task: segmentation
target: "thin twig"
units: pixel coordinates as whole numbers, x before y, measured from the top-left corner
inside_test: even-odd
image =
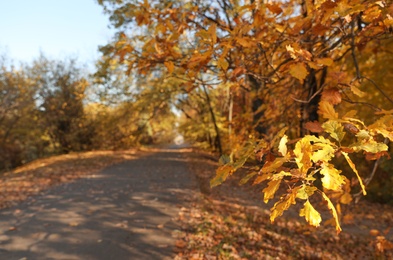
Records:
[[[361,75],[357,59],[355,52],[355,39],[354,28],[355,26],[354,21],[352,21],[351,26],[351,53],[353,60],[356,71],[356,75],[357,79],[360,79],[361,77]]]
[[[302,103],[306,104],[311,102],[323,89],[325,85],[324,85],[310,97],[309,100],[306,101],[297,99],[293,97],[290,98],[300,103]]]
[[[360,77],[367,80],[372,83],[385,98],[389,100],[389,102],[393,104],[393,99],[388,96],[375,81],[367,77],[363,76],[364,77]]]

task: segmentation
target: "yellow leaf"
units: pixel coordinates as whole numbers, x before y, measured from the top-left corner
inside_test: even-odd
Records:
[[[256,178],[253,183],[253,185],[258,184],[268,179],[272,176],[272,173],[268,172],[270,173],[263,173]]]
[[[318,211],[316,211],[310,203],[308,199],[304,204],[304,208],[301,209],[300,212],[299,216],[304,216],[307,222],[311,225],[317,227],[321,224],[320,223],[322,220],[321,216]]]
[[[364,185],[362,180],[356,168],[354,163],[352,161],[349,156],[346,152],[342,152],[342,153],[347,161],[351,168],[355,173],[359,181],[359,183],[361,187],[363,194],[364,195],[366,195],[367,194],[365,189],[365,185]]]
[[[308,73],[308,71],[304,63],[296,63],[291,65],[290,64],[289,72],[292,76],[298,79],[302,84],[304,80],[307,77]]]
[[[335,149],[329,144],[323,144],[319,143],[321,144],[316,144],[313,146],[323,149],[320,149],[313,153],[311,157],[311,160],[316,163],[320,161],[327,162],[331,160],[331,159],[334,155]]]
[[[339,142],[341,142],[345,135],[344,128],[342,125],[342,124],[335,120],[329,120],[323,124],[322,127],[326,132],[330,134],[330,136]]]
[[[363,97],[367,94],[356,87],[357,86],[351,85],[350,87],[352,92],[356,95],[360,97]]]
[[[333,60],[330,58],[317,58],[315,61],[316,63],[327,66],[331,66],[333,64]]]
[[[303,184],[299,190],[297,191],[296,198],[302,199],[303,200],[307,200],[310,196],[314,194],[314,193],[317,189],[316,187]]]
[[[227,178],[229,176],[233,173],[235,169],[234,168],[232,165],[221,165],[216,171],[216,175],[210,182],[210,186],[212,187],[217,186],[223,183]]]
[[[321,192],[322,195],[324,199],[327,203],[327,207],[329,208],[332,213],[334,219],[336,223],[336,229],[337,233],[341,232],[342,230],[340,226],[338,215],[336,210],[332,202],[331,201],[324,192]]]
[[[278,149],[282,156],[285,156],[287,153],[287,148],[286,143],[288,142],[288,138],[285,134],[281,139],[279,143],[279,145]]]
[[[229,64],[226,60],[226,59],[222,57],[223,58],[218,59],[217,63],[220,68],[226,71],[228,69],[229,65]]]
[[[278,189],[281,182],[281,179],[277,179],[279,180],[271,180],[268,184],[268,185],[264,190],[263,188],[264,198],[264,202],[267,203],[270,199],[274,198],[274,195]]]
[[[276,170],[284,164],[287,160],[286,158],[278,157],[280,158],[276,158],[273,162],[266,162],[262,168],[261,171],[263,173],[268,173],[276,171]]]
[[[166,67],[169,73],[172,73],[174,69],[174,63],[171,61],[166,61],[168,62],[164,62],[164,64]]]
[[[326,101],[320,101],[319,105],[319,109],[318,110],[319,114],[321,114],[323,118],[330,119],[338,119],[338,114],[336,113],[332,104]]]
[[[279,5],[277,4],[266,4],[266,6],[269,10],[271,13],[272,11],[272,13],[277,15],[282,13],[283,11]]]
[[[313,147],[310,143],[309,135],[307,135],[297,142],[295,146],[294,152],[295,156],[295,160],[300,171],[305,175],[310,167],[312,166],[311,157],[313,151]]]
[[[236,41],[242,46],[247,48],[252,46],[253,44],[253,42],[246,38],[237,38]]]
[[[333,165],[324,163],[320,172],[323,176],[321,180],[322,180],[322,184],[324,188],[337,191],[340,190],[345,183],[346,178],[344,176],[340,175],[341,171],[336,169]]]
[[[292,205],[296,204],[296,198],[297,190],[301,187],[295,187],[290,194],[286,194],[286,195],[280,198],[280,201],[276,202],[272,208],[271,207],[270,221],[273,222],[278,217],[282,215],[285,210],[286,210]]]
[[[217,29],[217,25],[214,23],[209,27],[208,32],[210,34],[210,38],[211,38],[213,44],[216,44],[217,42],[217,37],[216,33]]]

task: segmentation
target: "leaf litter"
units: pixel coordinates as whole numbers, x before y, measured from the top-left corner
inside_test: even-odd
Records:
[[[189,167],[195,174],[202,193],[190,207],[181,208],[177,221],[181,223],[182,229],[173,234],[177,238],[176,247],[176,260],[190,259],[318,259],[393,259],[393,234],[390,228],[393,224],[393,206],[361,201],[357,204],[344,205],[341,209],[341,216],[343,231],[338,236],[334,226],[334,219],[322,222],[320,227],[316,228],[308,225],[304,219],[297,215],[304,203],[297,203],[296,207],[285,212],[283,216],[276,218],[275,223],[270,222],[270,209],[273,202],[264,205],[260,186],[239,186],[240,174],[233,175],[223,184],[212,189],[207,188],[209,181],[214,175],[215,166],[213,156],[199,152],[189,154]],[[322,202],[311,202],[319,209],[323,207]],[[324,212],[327,217],[329,212]]]

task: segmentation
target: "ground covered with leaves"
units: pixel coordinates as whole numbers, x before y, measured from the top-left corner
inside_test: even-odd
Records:
[[[12,171],[6,172],[0,175],[0,208],[8,207],[25,200],[29,197],[37,194],[55,185],[66,183],[90,174],[110,165],[135,157],[136,151],[130,150],[128,151],[99,151],[80,153],[74,153],[56,156],[37,160],[27,164]]]
[[[338,235],[327,214],[323,215],[326,224],[318,228],[310,227],[303,218],[298,217],[299,207],[290,210],[272,224],[269,218],[269,210],[272,205],[265,205],[262,200],[261,187],[239,186],[240,177],[234,176],[221,186],[211,189],[209,187],[209,181],[214,175],[214,171],[217,166],[215,157],[208,154],[194,153],[189,156],[190,169],[194,171],[197,177],[202,194],[197,200],[198,202],[188,208],[182,208],[178,216],[184,230],[177,232],[177,259],[393,259],[392,244],[393,233],[390,229],[393,225],[393,210],[391,206],[372,203],[363,200],[357,204],[342,209],[341,219],[343,231]]]
[[[194,201],[190,206],[181,208],[178,217],[181,229],[174,232],[176,239],[176,259],[319,259],[393,259],[392,243],[393,239],[393,207],[369,202],[363,200],[356,204],[343,209],[341,218],[343,231],[337,235],[334,227],[327,221],[319,228],[310,227],[303,218],[298,217],[299,206],[290,210],[272,224],[269,219],[269,211],[271,204],[265,205],[262,200],[261,187],[239,186],[238,182],[242,176],[233,176],[221,186],[211,189],[209,183],[217,166],[217,158],[210,154],[197,151],[187,152],[189,168],[195,175],[201,192],[196,194]],[[107,166],[135,157],[144,152],[131,150],[114,152],[108,151],[69,154],[38,160],[9,172],[3,173],[0,178],[0,208],[9,207],[55,185],[66,183],[98,171]],[[328,214],[323,214],[324,220],[330,219]]]

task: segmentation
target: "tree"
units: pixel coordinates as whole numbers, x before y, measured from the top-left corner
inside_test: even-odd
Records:
[[[87,127],[84,123],[84,110],[83,101],[85,97],[85,91],[88,84],[87,80],[80,75],[80,70],[76,65],[75,60],[65,61],[66,62],[49,60],[42,55],[33,65],[29,70],[32,78],[38,91],[38,100],[41,120],[54,145],[59,147],[61,153],[82,150],[91,144]]]
[[[113,24],[118,30],[114,42],[102,49],[104,54],[101,69],[115,63],[122,68],[124,73],[146,75],[159,71],[167,77],[177,78],[185,82],[178,88],[186,90],[184,94],[191,95],[202,86],[215,87],[231,84],[228,101],[247,106],[243,112],[252,117],[251,128],[238,117],[229,117],[232,136],[247,133],[238,139],[247,142],[228,157],[223,157],[223,163],[212,182],[212,186],[220,184],[254,155],[264,164],[252,171],[242,182],[254,178],[254,185],[267,181],[267,187],[263,190],[266,202],[273,198],[280,185],[285,185],[289,188],[272,209],[272,222],[298,200],[304,200],[304,207],[299,213],[311,224],[317,226],[322,222],[318,211],[310,204],[309,196],[318,195],[326,202],[335,220],[337,232],[341,230],[338,220],[338,214],[328,194],[334,192],[337,203],[348,203],[352,198],[349,179],[333,164],[333,158],[341,156],[348,164],[357,178],[363,194],[366,194],[365,185],[350,155],[356,153],[363,153],[378,166],[379,157],[387,155],[388,143],[393,137],[391,133],[393,129],[392,100],[383,87],[372,78],[379,73],[365,68],[362,62],[376,63],[377,53],[384,55],[390,54],[384,46],[390,42],[393,19],[393,6],[391,1],[362,1],[358,0],[320,1],[238,1],[221,0],[213,1],[135,1],[98,0],[109,14]],[[373,95],[369,87],[374,87],[378,97],[388,101],[383,108],[373,104],[377,99],[363,101],[358,98]],[[361,105],[373,108],[366,116],[360,112]],[[316,185],[319,174],[323,185]],[[233,105],[227,113],[235,111]]]

